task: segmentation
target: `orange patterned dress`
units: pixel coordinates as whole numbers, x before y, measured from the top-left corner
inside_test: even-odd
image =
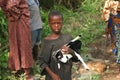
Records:
[[[31,43],[30,24],[30,13],[28,9],[28,4],[27,6],[26,0],[1,0],[0,2],[0,6],[3,11],[7,17],[8,19],[8,27],[9,37],[9,41],[10,51],[8,61],[8,68],[11,70],[20,70],[22,68],[28,68],[32,67],[34,62],[33,59],[32,54]]]
[[[116,62],[119,64],[120,64],[120,1],[110,0],[106,0],[105,3],[102,14],[102,18],[105,19],[103,20],[107,22],[105,23],[108,23],[106,27],[108,28],[111,38],[111,43],[112,51],[116,56],[116,60],[117,58]]]
[[[105,3],[105,5],[104,5],[102,13],[102,17],[104,21],[108,21],[110,17],[110,14],[117,15],[117,7],[119,3],[119,1],[110,0],[106,0]]]

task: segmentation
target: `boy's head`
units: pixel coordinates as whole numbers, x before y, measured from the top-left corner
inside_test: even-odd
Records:
[[[58,11],[51,11],[48,16],[49,25],[53,33],[57,34],[61,33],[62,26],[63,20],[63,15]]]
[[[61,12],[54,10],[55,11],[51,11],[48,16],[48,21],[50,21],[50,18],[54,16],[60,16],[63,21],[63,14],[62,16]]]

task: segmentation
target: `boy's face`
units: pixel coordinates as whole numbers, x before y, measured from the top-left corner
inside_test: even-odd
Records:
[[[49,25],[53,33],[58,34],[61,32],[62,26],[62,20],[61,16],[51,16],[49,20]]]

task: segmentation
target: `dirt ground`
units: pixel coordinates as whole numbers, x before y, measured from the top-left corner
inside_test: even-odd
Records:
[[[95,43],[93,43],[88,46],[90,49],[88,53],[91,53],[94,58],[99,59],[103,59],[101,60],[106,61],[107,68],[101,75],[100,79],[98,80],[120,80],[120,74],[118,74],[118,68],[116,63],[116,59],[114,55],[111,51],[110,42],[110,40],[106,40],[106,39],[105,35],[102,35],[102,36],[98,38],[98,39],[93,42]]]

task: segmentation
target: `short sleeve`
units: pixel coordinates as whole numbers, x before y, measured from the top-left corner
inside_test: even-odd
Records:
[[[45,69],[46,66],[49,66],[50,61],[51,57],[51,54],[52,46],[49,42],[45,41],[43,41],[41,46],[41,50],[39,56],[39,61],[41,69],[41,75],[45,75],[46,72]]]

